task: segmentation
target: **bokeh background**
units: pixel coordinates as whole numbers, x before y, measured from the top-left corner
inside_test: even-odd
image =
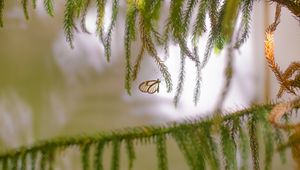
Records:
[[[203,73],[200,102],[196,107],[193,103],[194,69],[192,62],[187,61],[186,79],[185,86],[178,108],[174,108],[173,99],[174,93],[167,93],[162,82],[160,93],[152,95],[142,94],[137,88],[139,83],[146,80],[161,78],[160,73],[151,57],[145,57],[138,79],[133,85],[133,93],[131,97],[127,95],[124,88],[124,51],[123,47],[124,19],[126,9],[125,0],[121,5],[117,25],[113,34],[112,55],[112,61],[107,63],[103,54],[103,48],[98,38],[95,34],[88,35],[80,32],[75,35],[75,49],[71,49],[65,39],[63,29],[63,18],[64,0],[55,0],[55,17],[48,16],[43,8],[43,3],[38,1],[37,10],[29,9],[30,18],[27,22],[24,17],[21,5],[14,1],[7,1],[4,13],[4,27],[0,29],[0,151],[24,145],[31,144],[38,140],[49,139],[60,136],[69,136],[83,134],[93,134],[97,132],[149,124],[155,125],[171,121],[179,121],[196,116],[209,114],[215,108],[224,83],[224,71],[226,60],[226,51],[213,55]],[[232,86],[223,108],[226,111],[231,111],[246,107],[256,103],[260,103],[270,100],[276,100],[276,94],[279,87],[274,76],[266,67],[263,48],[264,28],[273,21],[274,4],[270,6],[260,2],[255,4],[252,18],[252,26],[250,38],[239,51],[235,51],[234,66],[234,74]],[[276,59],[284,70],[291,61],[299,60],[300,48],[299,24],[284,7],[281,22],[275,35],[276,51]],[[156,169],[155,146],[149,145],[137,145],[137,160],[133,168],[147,170]],[[170,169],[179,170],[188,168],[175,143],[170,140],[168,149],[170,158]],[[79,160],[79,152],[75,150],[70,150],[68,156],[63,156],[58,162],[56,169],[80,169]],[[179,49],[175,46],[170,46],[170,56],[165,62],[171,73],[173,81],[177,81],[179,66]],[[95,32],[96,8],[90,8],[87,18],[87,27],[91,32]],[[274,161],[273,169],[293,168],[293,162],[289,155],[287,164],[281,165],[280,161]],[[199,45],[200,53],[205,50],[206,34]],[[109,165],[110,154],[108,150],[105,159],[105,164]],[[109,21],[110,15],[108,7],[105,21]],[[165,1],[162,8],[167,8],[169,1]],[[121,165],[127,165],[125,155]],[[139,42],[131,49],[137,49]],[[126,169],[128,166],[124,166],[120,169]],[[133,50],[134,55],[139,51]],[[166,13],[161,17],[167,17]]]

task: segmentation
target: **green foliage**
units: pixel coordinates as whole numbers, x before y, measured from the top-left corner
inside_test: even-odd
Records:
[[[256,115],[259,116],[261,116],[260,119],[262,123],[261,122],[261,127],[263,132],[262,133],[264,134],[263,138],[265,145],[264,143],[265,149],[265,159],[264,161],[265,165],[264,169],[267,170],[272,169],[271,165],[272,161],[272,159],[274,152],[274,135],[272,126],[271,126],[266,118],[267,118],[268,113],[267,111],[262,109],[262,110],[258,112],[260,112],[261,113]]]
[[[163,0],[126,0],[126,13],[124,38],[125,58],[125,88],[128,94],[131,95],[132,82],[136,79],[140,70],[144,55],[150,55],[154,60],[164,79],[167,88],[167,92],[171,92],[173,84],[167,66],[161,58],[158,49],[163,47],[167,55],[168,48],[170,41],[179,47],[183,57],[187,57],[193,61],[197,70],[194,94],[194,100],[195,106],[199,102],[201,79],[201,72],[208,62],[213,49],[222,50],[225,45],[231,40],[236,25],[240,24],[240,30],[236,37],[235,47],[237,48],[244,43],[247,38],[249,33],[251,16],[250,13],[252,10],[254,0],[227,0],[223,1],[217,0],[170,0],[169,15],[167,19],[163,34],[160,33],[156,23],[161,23],[161,14],[166,12],[161,10]],[[117,22],[120,5],[119,0],[108,1],[106,0],[95,0],[95,5],[97,10],[96,27],[96,32],[99,36],[100,40],[104,47],[106,61],[110,61],[111,53],[112,35]],[[66,40],[73,49],[73,43],[75,32],[79,31],[75,24],[77,20],[80,20],[80,25],[82,32],[91,34],[86,27],[85,22],[89,7],[92,1],[90,0],[65,0],[64,23],[64,29]],[[205,20],[208,15],[211,27],[209,34],[209,38],[207,42],[205,52],[203,57],[198,55],[198,42],[203,34],[207,30]],[[133,58],[131,48],[132,44],[137,40],[137,33],[139,33],[141,42],[140,50],[133,65]],[[178,104],[183,83],[183,74],[181,65],[180,78],[177,84],[177,91],[174,97],[174,103]],[[46,11],[50,16],[54,16],[53,0],[42,0]],[[104,20],[108,11],[104,11],[109,1],[112,5],[111,11],[112,15],[110,20]],[[25,17],[27,19],[29,18],[28,11],[28,0],[21,0]],[[0,0],[0,26],[3,26],[3,16],[4,0]],[[236,23],[237,17],[242,12],[242,22]],[[191,41],[193,45],[192,50],[186,45]],[[36,6],[36,0],[31,0],[34,9]],[[105,22],[109,22],[107,30],[104,29]],[[193,14],[197,14],[194,21]]]
[[[223,155],[225,159],[225,169],[230,170],[237,170],[236,153],[236,146],[234,136],[231,135],[231,133],[235,133],[233,130],[235,129],[231,129],[230,124],[225,122],[226,124],[221,126],[220,131],[221,129],[221,139],[222,149]]]
[[[194,105],[197,105],[198,102],[200,97],[200,92],[201,92],[200,90],[202,77],[201,76],[201,66],[199,62],[198,62],[195,64],[196,68],[196,79],[195,77],[196,81],[194,90],[194,94],[193,99]],[[199,60],[199,56],[198,54],[196,45],[195,44],[193,48],[196,59]]]
[[[37,0],[32,0],[32,6],[35,10],[37,5]]]
[[[241,119],[243,118],[239,118],[234,120],[234,123],[237,128],[238,133],[239,137],[239,145],[241,157],[241,161],[242,160],[240,169],[243,170],[247,170],[249,165],[248,163],[249,159],[249,147],[247,147],[251,144],[249,144],[249,140],[246,133],[241,124],[242,124],[243,121]]]
[[[47,12],[50,16],[54,16],[53,1],[51,0],[44,0],[44,7]],[[34,4],[36,3],[35,1]]]
[[[74,21],[75,5],[75,4],[74,0],[67,0],[66,5],[65,4],[66,9],[64,15],[64,29],[66,37],[67,42],[69,43],[72,48],[73,48],[73,39],[74,37],[73,32],[75,28]]]
[[[4,1],[6,0],[0,0],[0,27],[3,27],[3,15],[4,5]]]
[[[248,123],[248,129],[250,141],[250,145],[251,153],[252,157],[253,167],[254,170],[258,170],[260,169],[259,160],[259,148],[257,134],[257,117],[256,115],[252,115],[249,119],[250,119]]]
[[[162,170],[168,169],[167,140],[175,140],[189,167],[194,170],[209,169],[217,170],[223,167],[227,169],[248,169],[250,153],[252,158],[253,169],[260,169],[260,162],[259,149],[264,148],[264,169],[271,169],[272,158],[277,146],[281,146],[280,155],[284,160],[284,149],[291,144],[283,145],[285,141],[285,134],[281,130],[271,126],[268,120],[268,114],[274,105],[270,104],[255,106],[226,115],[185,121],[181,123],[170,123],[164,126],[145,126],[111,132],[103,132],[95,135],[66,138],[66,137],[38,142],[31,146],[26,146],[0,154],[0,164],[3,169],[27,169],[27,161],[32,169],[55,169],[55,159],[67,149],[75,146],[81,149],[81,161],[83,169],[89,169],[104,170],[103,161],[105,146],[110,145],[112,153],[110,168],[114,170],[120,169],[121,153],[121,146],[125,143],[128,160],[128,168],[132,169],[136,157],[134,147],[135,142],[156,144],[158,162],[157,167]],[[250,27],[251,15],[254,0],[171,0],[168,19],[162,36],[157,26],[161,13],[162,0],[127,0],[124,41],[125,55],[125,88],[128,94],[131,94],[132,83],[137,77],[143,60],[146,54],[153,58],[164,79],[168,92],[172,91],[172,80],[168,68],[160,56],[158,50],[163,47],[166,52],[170,41],[178,46],[181,52],[180,59],[180,70],[174,102],[177,106],[183,88],[185,73],[185,63],[186,57],[194,62],[197,71],[194,98],[194,103],[197,104],[200,94],[201,72],[208,62],[212,49],[222,50],[224,46],[233,43],[237,49],[244,43],[248,36]],[[66,0],[64,15],[64,30],[67,41],[73,49],[74,31],[78,31],[75,25],[76,20],[80,18],[81,30],[89,34],[85,24],[86,16],[91,3],[91,0]],[[112,15],[107,31],[104,28],[107,0],[96,0],[97,16],[96,22],[97,32],[104,47],[106,60],[110,62],[112,35],[118,18],[119,8],[119,0],[112,0]],[[207,29],[205,21],[208,15],[211,27],[204,55],[200,57],[197,50],[200,38]],[[131,51],[131,46],[138,37],[141,42],[140,50],[132,66],[133,57]],[[44,0],[44,7],[50,16],[54,16],[53,0]],[[234,29],[237,24],[236,18],[241,12],[242,18],[235,42],[233,42]],[[28,19],[28,0],[21,0],[25,18]],[[3,18],[4,0],[0,0],[0,26],[3,27]],[[239,152],[243,161],[238,167],[236,158]],[[258,144],[260,133],[263,138],[263,144]],[[187,45],[190,40],[193,46],[191,51]],[[32,0],[33,7],[36,8],[36,0]],[[95,154],[89,154],[93,148]],[[192,20],[194,12],[196,19]]]
[[[125,55],[126,66],[124,67],[126,68],[125,75],[125,89],[126,89],[128,94],[130,95],[131,93],[132,75],[131,60],[131,44],[133,40],[134,40],[136,36],[135,25],[137,13],[137,9],[135,3],[135,1],[128,1],[128,6],[126,15],[125,32]]]
[[[133,167],[133,162],[136,157],[135,155],[134,146],[132,140],[127,140],[126,143],[126,148],[128,159],[128,170],[131,170]]]
[[[102,165],[103,154],[105,143],[106,142],[100,141],[96,144],[96,147],[94,163],[94,168],[97,170],[103,170],[103,163]]]
[[[251,18],[251,13],[253,6],[253,1],[251,0],[242,0],[242,22],[240,26],[239,30],[241,30],[241,33],[238,37],[237,35],[238,40],[236,41],[235,48],[239,48],[247,39],[249,35],[250,26]]]
[[[178,84],[175,95],[174,99],[174,103],[176,107],[177,106],[179,101],[179,99],[182,93],[183,89],[185,74],[185,56],[181,50],[181,54],[180,56],[181,60],[180,65],[180,70]]]
[[[86,144],[83,146],[82,145],[81,153],[82,151],[81,155],[82,163],[83,168],[81,169],[85,170],[89,170],[90,169],[89,160],[90,149],[91,145],[88,143]]]
[[[265,169],[271,169],[272,156],[277,146],[281,146],[285,138],[285,134],[281,134],[281,144],[276,142],[277,134],[282,131],[274,127],[268,122],[268,114],[274,105],[265,105],[255,106],[223,116],[217,115],[217,117],[205,118],[190,120],[180,123],[170,123],[164,126],[159,127],[155,126],[147,126],[110,132],[105,132],[90,136],[82,136],[67,138],[60,138],[39,142],[31,146],[23,147],[0,154],[0,166],[6,169],[13,169],[17,166],[26,167],[26,158],[30,161],[31,169],[36,169],[35,165],[38,164],[40,169],[55,169],[55,162],[54,160],[67,149],[77,147],[81,148],[81,160],[83,169],[88,169],[103,170],[103,165],[102,163],[104,147],[109,144],[112,150],[111,169],[116,170],[120,168],[120,161],[121,145],[125,143],[128,160],[129,169],[132,169],[135,158],[134,143],[138,142],[142,144],[147,144],[152,143],[156,145],[158,164],[158,169],[168,169],[167,140],[175,140],[190,169],[198,170],[208,168],[213,170],[217,170],[221,167],[225,167],[225,169],[248,169],[249,150],[251,150],[253,169],[259,169],[260,165],[259,160],[259,148],[265,148],[265,156],[264,161]],[[242,159],[241,166],[237,167],[237,153],[240,153]],[[263,143],[259,144],[258,139],[259,135],[263,137]],[[94,154],[90,155],[91,147],[95,150]],[[93,165],[88,164],[93,160]],[[216,139],[220,136],[220,141]],[[60,154],[55,154],[57,150]]]
[[[32,150],[29,154],[30,156],[31,170],[35,170],[36,164],[37,154],[36,150]],[[24,152],[23,154],[25,154]]]
[[[28,8],[28,0],[21,0],[21,3],[22,5],[25,18],[27,21],[29,19]]]
[[[112,151],[111,166],[111,170],[117,170],[121,167],[119,167],[120,157],[120,141],[116,140],[115,139],[112,143],[112,149],[113,147]]]
[[[161,170],[167,170],[168,168],[167,156],[166,141],[166,137],[163,135],[158,135],[156,138],[157,151],[158,165],[158,169]]]
[[[22,170],[26,170],[27,166],[26,168],[27,164],[27,155],[25,154],[21,154],[21,165],[20,169]]]
[[[85,33],[89,34],[91,33],[87,30],[85,22],[86,21],[86,17],[90,3],[90,0],[86,0],[83,5],[83,9],[80,24],[81,22],[81,30]]]
[[[119,0],[115,0],[113,1],[112,10],[112,19],[108,29],[107,34],[104,40],[105,54],[108,62],[110,61],[111,51],[111,38],[113,29],[116,23],[117,16],[118,14]]]
[[[224,17],[222,21],[222,25],[223,25],[222,29],[222,33],[226,40],[230,39],[232,36],[232,35],[234,28],[236,19],[240,5],[240,0],[232,0],[230,1],[226,1],[225,5],[224,3],[226,9],[224,10],[227,11],[231,11],[229,12],[224,12]]]

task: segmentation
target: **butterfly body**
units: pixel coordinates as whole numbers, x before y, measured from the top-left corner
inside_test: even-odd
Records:
[[[159,91],[159,86],[160,80],[158,79],[156,80],[150,80],[142,82],[139,86],[139,90],[144,93],[153,94],[156,92],[158,93]]]

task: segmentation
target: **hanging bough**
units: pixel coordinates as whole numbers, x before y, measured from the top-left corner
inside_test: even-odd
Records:
[[[285,92],[286,91],[295,95],[296,95],[295,89],[300,89],[300,62],[292,62],[283,74],[278,65],[275,61],[274,46],[274,33],[280,21],[281,6],[277,5],[276,7],[275,18],[274,22],[267,28],[265,34],[266,38],[265,43],[265,57],[267,61],[269,66],[272,70],[281,86],[279,91],[277,95],[279,97],[281,97],[284,91]],[[298,73],[297,74],[294,79],[289,79],[293,77],[294,73]]]

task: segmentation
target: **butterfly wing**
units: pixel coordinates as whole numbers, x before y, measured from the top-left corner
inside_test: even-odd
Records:
[[[142,92],[147,93],[147,91],[149,87],[149,84],[148,86],[147,81],[143,82],[139,85],[139,90]]]
[[[158,80],[147,80],[149,81],[142,82],[139,86],[139,90],[142,92],[152,94],[156,92],[158,92],[159,88],[159,85],[160,81]]]
[[[150,94],[152,94],[156,92],[159,92],[159,82],[157,82],[153,84],[148,88],[147,92]]]

